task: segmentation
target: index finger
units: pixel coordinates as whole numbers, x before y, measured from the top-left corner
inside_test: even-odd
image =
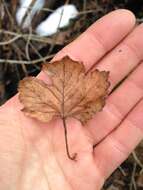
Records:
[[[132,30],[135,25],[135,18],[133,14],[130,11],[121,9],[122,10],[117,10],[110,13],[103,17],[97,21],[92,25],[82,34],[75,40],[64,48],[55,56],[54,61],[56,58],[56,60],[61,58],[66,55],[68,55],[73,59],[79,61],[84,62],[85,65],[87,69],[89,68],[100,59],[109,51],[114,47]]]

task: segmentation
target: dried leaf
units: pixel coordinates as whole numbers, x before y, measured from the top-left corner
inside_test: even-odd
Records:
[[[19,89],[20,94],[19,97],[24,106],[23,112],[28,116],[36,118],[42,122],[46,122],[50,121],[54,117],[58,117],[64,118],[71,117],[75,118],[79,120],[84,124],[91,118],[92,118],[94,114],[102,109],[105,103],[105,98],[107,94],[107,90],[109,86],[109,82],[107,81],[109,72],[101,71],[96,70],[92,72],[89,72],[86,76],[84,66],[82,63],[76,62],[72,60],[66,56],[62,60],[54,62],[51,64],[44,64],[43,70],[49,75],[52,80],[52,84],[49,85],[38,79],[34,77],[27,77],[20,82]]]
[[[49,85],[42,81],[34,77],[28,77],[22,80],[19,85],[19,98],[21,103],[23,103],[24,107],[22,111],[28,116],[35,118],[43,122],[48,122],[55,117],[59,117],[63,120],[63,124],[65,131],[65,138],[67,154],[70,159],[75,159],[76,154],[72,157],[69,152],[68,147],[67,139],[66,118],[71,117],[75,118],[79,120],[84,124],[90,119],[91,119],[96,112],[101,111],[105,103],[105,99],[107,95],[107,91],[109,86],[108,78],[109,72],[96,70],[92,72],[86,73],[85,69],[83,64],[72,60],[67,56],[62,59],[58,61],[54,62],[50,64],[44,64],[43,69],[47,74],[50,78],[52,83]]]

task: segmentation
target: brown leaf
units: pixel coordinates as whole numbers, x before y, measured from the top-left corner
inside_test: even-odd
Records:
[[[49,85],[38,79],[34,77],[28,77],[22,80],[19,85],[19,96],[20,102],[24,104],[23,112],[27,115],[31,117],[36,118],[42,122],[46,122],[50,121],[54,117],[60,117],[66,119],[67,117],[71,117],[75,118],[79,120],[84,124],[90,119],[91,119],[96,112],[101,111],[105,103],[105,99],[107,94],[107,92],[109,85],[108,78],[109,72],[96,70],[87,74],[84,72],[86,72],[83,64],[72,60],[67,56],[62,59],[58,61],[54,62],[50,64],[44,64],[43,69],[52,80],[52,84]]]

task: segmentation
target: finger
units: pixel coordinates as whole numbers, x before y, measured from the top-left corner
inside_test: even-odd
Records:
[[[69,55],[72,59],[83,62],[87,69],[91,67],[109,51],[115,46],[132,30],[135,25],[135,17],[130,11],[121,9],[122,10],[117,10],[110,13],[103,17],[97,21],[75,40],[64,48],[54,57],[53,61],[58,60],[65,56],[65,55]],[[45,80],[47,77],[42,71],[38,77]]]
[[[114,131],[107,137],[95,148],[94,152],[95,160],[99,170],[106,179],[122,162],[123,162],[143,138],[143,98],[128,116],[115,131]]]
[[[141,40],[140,40],[142,35],[143,29],[143,25],[140,25],[117,47],[108,55],[107,56],[97,67],[102,70],[110,70],[110,75],[111,89],[120,81],[135,67],[136,67],[143,58],[143,41]],[[136,92],[136,87],[134,86],[133,88],[129,87],[127,87],[131,85],[127,83],[126,84],[114,93],[111,96],[107,102],[107,106],[105,108],[101,113],[96,115],[91,121],[88,126],[89,130],[93,136],[96,145],[96,143],[97,143],[115,127],[120,121],[132,108],[136,102],[140,97],[138,94],[138,89]],[[138,86],[138,83],[142,83],[143,79],[142,78],[143,73],[142,70],[142,66],[138,69],[137,73],[139,74],[134,74],[134,79],[138,81],[134,84]],[[128,96],[132,97],[132,99],[135,98],[135,100],[130,102],[133,104],[120,104],[121,100],[123,102],[128,102],[129,99]],[[106,127],[105,123],[109,123]],[[120,53],[119,50],[123,50]],[[130,78],[129,81],[130,83]],[[100,126],[100,131],[99,129]]]
[[[89,68],[95,63],[118,43],[132,30],[135,24],[135,18],[133,14],[129,11],[125,10],[117,10],[108,14],[100,19],[96,22],[90,27],[81,35],[76,40],[71,43],[58,53],[55,59],[59,59],[64,56],[68,55],[75,60],[82,61],[85,65],[88,69]]]
[[[143,41],[141,40],[143,31],[143,24],[141,24],[129,35],[110,53],[97,65],[97,68],[100,70],[105,70],[110,71],[110,75],[111,89],[127,75],[133,68],[137,66],[139,62],[143,59],[143,50],[142,52],[143,46]]]
[[[114,129],[115,129],[124,118],[136,104],[143,96],[143,63],[137,67],[137,68],[124,82],[121,86],[116,89],[108,98],[105,106],[102,112],[97,113],[93,119],[88,122],[88,126],[86,128],[90,133],[93,137],[94,144],[96,144],[99,142]]]

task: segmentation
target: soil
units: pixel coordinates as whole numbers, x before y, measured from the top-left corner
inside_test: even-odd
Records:
[[[35,40],[36,37],[29,41],[28,42],[28,38],[24,37],[25,33],[29,35],[29,31],[23,30],[18,26],[15,20],[15,14],[19,5],[19,0],[0,0],[0,42],[8,42],[7,44],[0,45],[0,103],[1,105],[7,100],[14,95],[17,91],[17,87],[19,80],[26,76],[35,76],[40,72],[41,66],[42,61],[50,61],[53,56],[61,49],[70,42],[74,40],[78,36],[94,22],[101,17],[107,13],[113,10],[121,8],[125,8],[133,11],[137,18],[137,22],[140,23],[143,21],[143,0],[87,0],[72,0],[68,2],[75,4],[78,9],[80,13],[79,17],[74,22],[72,21],[69,27],[59,31],[59,33],[49,38],[46,38],[46,44],[45,41],[45,37],[42,42],[40,39]],[[103,190],[139,190],[143,189],[143,146],[142,144],[137,147],[135,152],[117,169],[107,181],[104,186]],[[41,11],[34,19],[32,22],[32,32],[34,35],[35,26],[50,13],[47,11]],[[54,0],[49,3],[46,8],[55,9],[66,2],[63,1],[58,1]],[[8,41],[19,34],[23,35],[17,40],[10,42]]]

